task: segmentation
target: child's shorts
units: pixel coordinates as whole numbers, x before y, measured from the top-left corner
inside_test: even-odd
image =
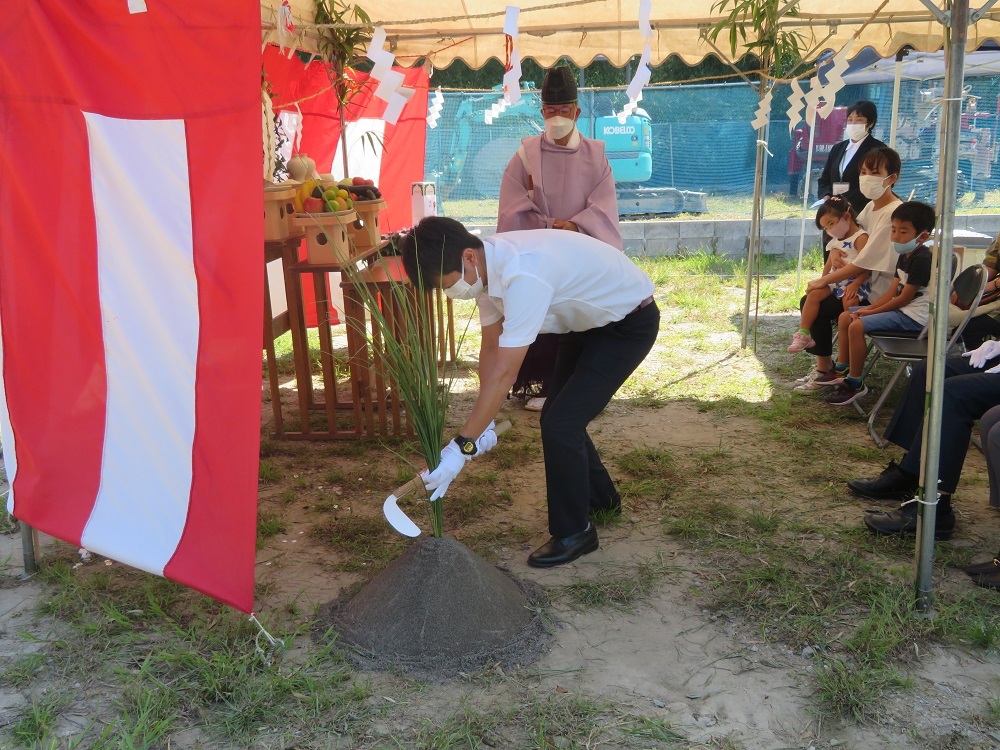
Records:
[[[924,324],[915,321],[900,310],[894,310],[860,317],[865,333],[874,333],[919,332],[923,330]]]

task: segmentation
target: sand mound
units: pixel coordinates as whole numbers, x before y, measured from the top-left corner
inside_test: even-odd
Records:
[[[359,667],[371,669],[395,669],[421,673],[427,677],[443,677],[497,663],[507,666],[532,662],[544,651],[549,637],[539,615],[543,600],[538,590],[516,580],[479,557],[461,543],[449,538],[429,538],[417,542],[346,602],[335,602],[323,608],[322,618],[339,633],[339,643],[353,649],[352,657]]]

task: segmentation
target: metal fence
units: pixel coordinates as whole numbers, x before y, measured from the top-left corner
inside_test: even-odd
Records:
[[[640,105],[651,118],[653,174],[641,186],[707,192],[709,211],[749,216],[754,180],[756,134],[751,125],[758,97],[747,83],[663,86],[645,89]],[[428,129],[425,180],[437,182],[441,202],[448,214],[460,219],[481,218],[460,215],[486,211],[497,198],[501,173],[523,137],[538,134],[543,128],[536,91],[528,91],[518,106],[505,110],[489,125],[483,113],[501,97],[499,92],[444,92],[444,109],[437,128]],[[997,145],[1000,77],[986,76],[967,79],[959,164],[959,211],[977,211],[1000,207],[1000,169]],[[904,161],[898,194],[934,203],[936,193],[941,80],[906,81],[901,84],[896,147]],[[767,159],[766,193],[784,197],[790,208],[801,200],[806,150],[803,131],[789,133],[787,109],[790,86],[784,85],[775,88],[767,144],[772,156]],[[846,86],[837,97],[838,106],[869,98],[878,106],[879,120],[873,134],[887,144],[890,138],[893,82]],[[624,89],[580,90],[581,128],[586,136],[592,119],[620,111],[626,100]],[[817,126],[813,178],[819,174],[831,144],[843,139],[844,108]]]

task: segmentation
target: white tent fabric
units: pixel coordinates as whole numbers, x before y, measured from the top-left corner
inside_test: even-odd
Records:
[[[910,53],[901,63],[900,81],[921,81],[944,78],[945,73],[945,59],[943,53]],[[858,84],[894,82],[896,72],[896,61],[894,57],[886,59],[879,59],[866,66],[849,71],[844,77],[845,84]],[[978,51],[967,54],[964,75],[965,79],[976,76],[1000,76],[1000,51]]]
[[[547,67],[564,55],[583,66],[602,55],[619,67],[644,49],[638,26],[638,0],[458,0],[442,0],[426,5],[408,0],[361,0],[359,4],[377,24],[386,29],[390,49],[402,64],[413,64],[427,55],[436,67],[445,67],[457,58],[478,69],[492,58],[503,59],[505,5],[520,5],[519,40],[522,58],[530,57]],[[881,57],[890,57],[905,44],[925,53],[939,50],[942,44],[942,26],[921,0],[797,0],[781,22],[783,29],[799,31],[812,49],[840,49],[867,22],[853,48],[856,53],[869,46]],[[701,33],[723,17],[711,8],[716,0],[651,0],[652,64],[660,63],[671,55],[678,55],[691,65],[716,52]],[[1000,9],[992,9],[969,28],[967,50],[974,50],[986,41],[1000,38]],[[290,0],[302,48],[314,48],[315,40],[310,29],[314,16],[313,0]],[[261,0],[262,24],[265,30],[273,26],[281,0]],[[719,49],[729,57],[728,41],[720,37]]]

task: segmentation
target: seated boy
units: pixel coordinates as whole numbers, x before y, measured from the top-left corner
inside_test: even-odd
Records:
[[[932,206],[916,201],[901,203],[892,213],[890,237],[893,249],[900,255],[896,265],[896,283],[892,284],[887,292],[867,307],[852,307],[839,317],[839,351],[834,373],[843,379],[826,401],[834,405],[848,405],[868,392],[861,378],[867,348],[864,334],[876,331],[880,333],[920,332],[928,323],[930,297],[927,289],[932,273],[932,253],[922,243],[928,239],[935,225],[935,214]]]

